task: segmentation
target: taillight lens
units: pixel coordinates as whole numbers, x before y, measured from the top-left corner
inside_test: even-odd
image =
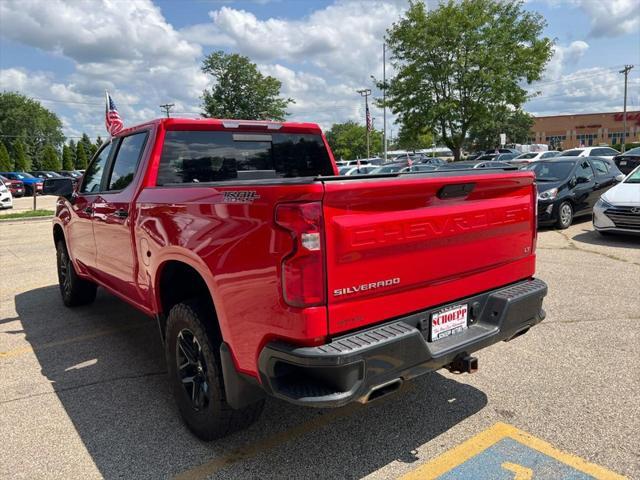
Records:
[[[307,307],[321,305],[326,303],[325,273],[324,268],[322,226],[322,207],[320,202],[308,202],[304,203],[297,203],[281,204],[276,207],[275,223],[290,232],[293,240],[293,251],[282,261],[282,275],[283,295],[286,303],[295,307]]]

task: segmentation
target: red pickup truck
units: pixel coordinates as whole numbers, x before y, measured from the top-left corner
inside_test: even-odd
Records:
[[[92,160],[79,186],[73,189],[71,181],[45,185],[46,192],[59,194],[53,228],[60,287],[64,304],[70,307],[93,302],[98,285],[156,319],[164,342],[169,377],[181,415],[191,430],[200,438],[213,439],[252,423],[261,412],[266,394],[300,405],[334,408],[354,401],[367,402],[393,392],[413,377],[445,367],[453,371],[472,372],[478,367],[473,352],[502,340],[512,340],[545,318],[542,302],[548,287],[534,276],[536,237],[536,188],[532,172],[491,169],[339,177],[331,151],[319,127],[315,124],[172,118],[159,120],[126,129],[105,143]]]

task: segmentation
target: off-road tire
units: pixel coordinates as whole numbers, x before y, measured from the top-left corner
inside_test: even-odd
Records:
[[[89,304],[95,300],[97,288],[96,284],[90,281],[80,278],[75,271],[74,267],[67,250],[65,242],[62,239],[57,241],[56,246],[57,268],[60,292],[65,306],[72,307]]]
[[[210,325],[215,320],[208,303],[198,299],[193,299],[175,305],[170,311],[167,319],[165,351],[170,385],[180,413],[187,426],[198,438],[207,441],[223,437],[233,432],[246,428],[257,420],[263,410],[264,399],[241,409],[233,409],[226,401],[220,357],[220,348],[221,340]],[[179,349],[178,343],[186,337],[195,338],[198,363],[205,368],[198,367],[197,374],[200,379],[198,394],[205,392],[209,395],[206,404],[196,405],[192,397],[196,385],[192,380],[186,388],[181,376],[185,374],[178,364],[180,357],[188,358]],[[194,368],[189,365],[185,368]]]

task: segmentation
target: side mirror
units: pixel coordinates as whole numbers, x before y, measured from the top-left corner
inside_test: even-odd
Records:
[[[51,179],[45,179],[43,187],[43,195],[54,195],[63,197],[67,199],[67,200],[71,200],[74,190],[73,180],[70,178],[55,178]]]
[[[576,179],[576,183],[579,184],[588,183],[590,180],[586,177],[582,176],[578,176]]]
[[[615,180],[618,182],[622,182],[624,180],[625,176],[625,175],[621,173],[617,175],[616,174]]]

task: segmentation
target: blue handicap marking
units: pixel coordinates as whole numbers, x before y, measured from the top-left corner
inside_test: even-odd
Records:
[[[547,455],[541,453],[510,438],[504,438],[482,452],[437,478],[441,480],[466,480],[473,479],[512,480],[593,480],[593,476],[584,473]]]
[[[626,478],[614,472],[569,453],[561,451],[542,439],[537,438],[513,426],[500,422],[403,476],[402,480],[585,480],[622,480]]]

